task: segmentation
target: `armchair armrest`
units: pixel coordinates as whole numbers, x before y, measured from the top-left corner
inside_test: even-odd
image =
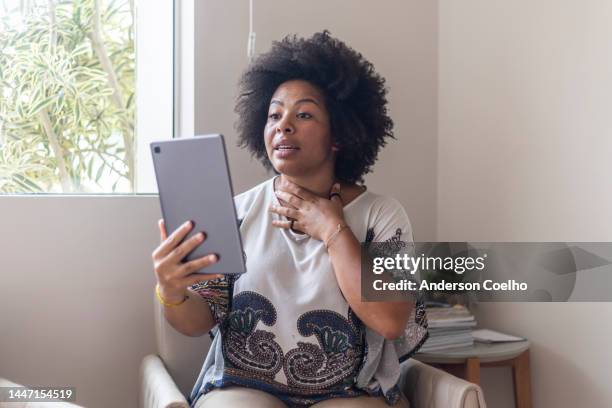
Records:
[[[140,369],[140,382],[141,386],[139,400],[139,404],[140,408],[189,408],[189,405],[185,397],[172,379],[162,361],[157,355],[147,355],[142,361]]]
[[[409,359],[401,364],[401,380],[402,390],[411,404],[411,408],[486,408],[483,392],[479,386],[413,359]]]

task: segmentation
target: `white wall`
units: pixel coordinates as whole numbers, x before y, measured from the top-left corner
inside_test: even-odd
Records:
[[[373,174],[366,177],[366,184],[371,190],[397,197],[406,208],[415,232],[415,238],[423,241],[433,239],[435,234],[436,132],[436,88],[437,84],[436,37],[437,3],[412,0],[387,0],[383,3],[363,0],[335,0],[287,1],[255,0],[254,29],[256,33],[256,49],[258,53],[268,51],[272,41],[294,33],[306,37],[325,28],[363,54],[387,80],[389,90],[390,114],[395,123],[395,133],[398,140],[390,142],[380,155]],[[268,177],[259,163],[251,160],[248,153],[236,147],[236,137],[233,126],[235,119],[233,109],[239,75],[247,67],[248,1],[207,0],[195,3],[195,84],[195,133],[220,132],[226,134],[232,175],[236,192],[243,191]]]
[[[0,196],[0,223],[3,232],[0,238],[0,377],[31,386],[75,386],[78,403],[90,408],[133,407],[137,404],[138,386],[138,368],[144,355],[156,352],[154,329],[153,289],[155,280],[152,268],[151,254],[159,241],[156,221],[161,216],[157,196],[90,197],[86,196]]]
[[[438,240],[507,241],[612,241],[612,191],[609,187],[612,170],[612,124],[610,112],[612,101],[612,3],[604,1],[537,0],[466,0],[439,2],[438,183]],[[612,304],[512,304],[481,304],[477,316],[483,325],[525,336],[532,341],[532,370],[535,407],[612,407],[612,391],[609,387],[612,355],[607,343],[611,337]],[[486,369],[483,383],[489,406],[513,407],[509,369]]]

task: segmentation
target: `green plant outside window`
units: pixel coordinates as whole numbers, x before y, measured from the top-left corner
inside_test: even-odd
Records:
[[[135,96],[134,63],[133,2],[126,0],[78,0],[70,1],[0,0],[0,193],[100,193],[133,192],[135,176],[134,129]]]

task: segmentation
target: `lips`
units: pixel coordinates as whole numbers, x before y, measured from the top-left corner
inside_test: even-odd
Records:
[[[282,141],[273,146],[274,156],[278,159],[289,159],[295,156],[300,149],[298,146],[289,143],[285,141]]]
[[[284,144],[280,144],[276,146],[275,145],[274,150],[281,151],[299,150],[299,147],[295,146],[296,145]]]

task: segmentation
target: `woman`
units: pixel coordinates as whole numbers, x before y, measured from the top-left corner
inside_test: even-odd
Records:
[[[413,241],[409,219],[399,201],[367,191],[359,182],[368,173],[387,137],[393,137],[391,119],[387,116],[385,83],[367,60],[343,43],[323,31],[306,40],[290,36],[277,43],[250,66],[241,79],[241,93],[236,106],[240,143],[277,175],[234,198],[247,262],[247,273],[239,276],[195,275],[191,272],[216,262],[215,254],[181,265],[178,260],[205,240],[202,233],[177,246],[191,228],[188,223],[167,237],[162,219],[159,224],[163,243],[153,253],[159,294],[168,322],[185,335],[198,336],[211,331],[213,343],[191,395],[192,407],[232,406],[271,407],[302,406],[408,406],[399,389],[399,361],[410,357],[428,337],[424,312],[421,302],[362,302],[360,282],[360,242]]]

